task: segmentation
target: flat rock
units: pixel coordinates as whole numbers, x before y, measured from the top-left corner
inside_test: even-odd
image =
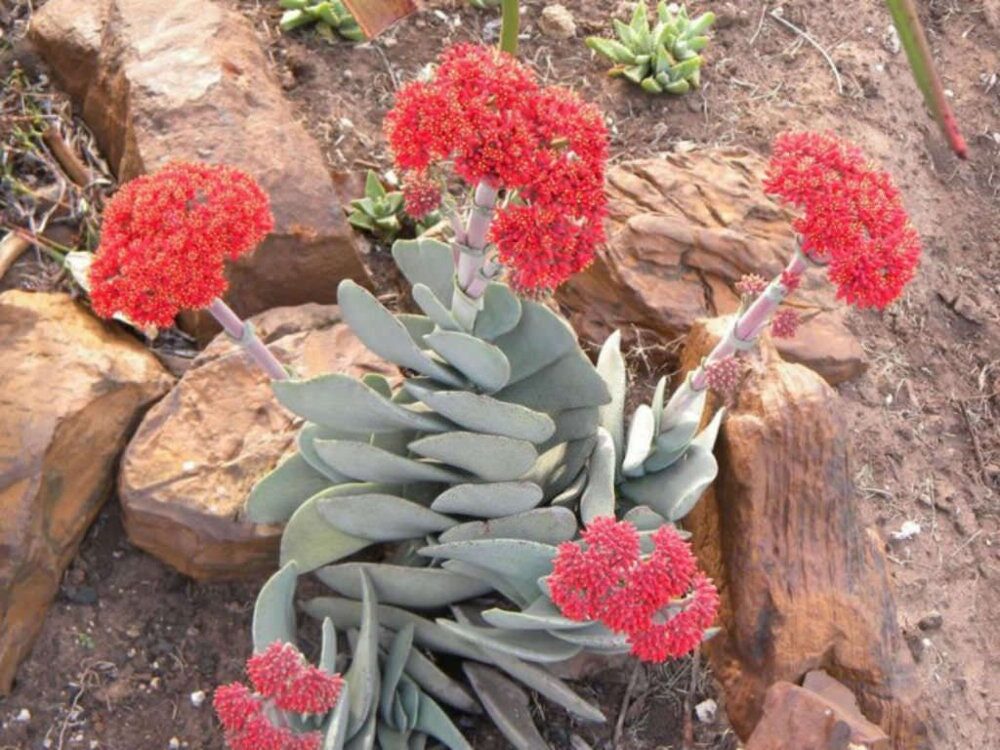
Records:
[[[918,750],[929,747],[921,710],[920,690],[898,621],[881,543],[873,531],[864,529],[855,502],[848,453],[848,425],[837,393],[812,370],[783,361],[765,335],[759,356],[748,356],[748,374],[729,407],[716,448],[719,470],[717,482],[685,520],[701,563],[719,586],[722,603],[719,620],[723,631],[705,646],[725,693],[727,715],[740,737],[748,738],[764,713],[768,687],[780,681],[800,683],[810,671],[822,668],[846,685],[860,703],[861,711],[884,730],[896,750]],[[731,324],[731,318],[717,318],[695,324],[680,358],[685,371],[700,361]]]
[[[11,291],[0,294],[0,433],[0,695],[9,692],[19,663],[27,656],[41,628],[45,612],[57,594],[63,573],[73,558],[86,531],[112,490],[116,462],[142,412],[169,389],[172,379],[149,352],[134,339],[98,320],[66,295]]]
[[[244,503],[253,485],[293,449],[295,434],[302,423],[275,401],[268,380],[235,344],[221,334],[197,357],[173,390],[147,414],[124,454],[118,486],[126,531],[131,542],[187,575],[201,580],[252,577],[271,571],[276,566],[281,527],[249,523],[244,516]],[[368,351],[340,320],[337,306],[307,305],[293,308],[275,308],[251,319],[256,329],[278,358],[305,378],[332,372],[344,372],[358,376],[377,371],[390,377],[398,373]]]
[[[556,296],[585,341],[600,342],[617,327],[627,336],[637,331],[643,343],[670,341],[686,333],[697,318],[734,313],[740,302],[733,286],[743,274],[756,273],[768,279],[780,272],[796,246],[789,214],[764,194],[761,182],[766,163],[759,156],[742,149],[707,149],[624,163],[609,170],[607,183],[609,201],[608,242],[589,269],[569,280]],[[844,324],[846,309],[834,301],[833,291],[820,270],[810,270],[793,299],[805,316],[817,314],[804,322],[795,338],[777,345],[786,360],[806,364],[833,385],[853,377],[864,369],[862,346]]]
[[[889,741],[885,734],[858,713],[809,689],[786,682],[777,682],[768,689],[762,718],[746,744],[746,750],[889,750]]]
[[[273,74],[247,17],[212,0],[176,0],[166,3],[149,0],[51,0],[34,14],[29,33],[60,85],[70,94],[122,183],[175,159],[227,163],[251,173],[269,194],[276,222],[275,230],[253,254],[230,265],[228,301],[243,316],[276,306],[335,301],[336,284],[345,277],[367,284],[367,276],[319,146],[300,123]]]

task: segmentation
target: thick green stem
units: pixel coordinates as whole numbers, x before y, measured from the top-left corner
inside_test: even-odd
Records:
[[[519,5],[518,0],[502,0],[502,20],[500,42],[500,50],[516,56],[518,47],[519,23]]]

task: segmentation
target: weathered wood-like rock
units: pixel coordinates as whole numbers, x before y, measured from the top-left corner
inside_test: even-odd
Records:
[[[244,518],[244,503],[253,485],[292,449],[300,421],[276,402],[266,376],[223,334],[198,356],[178,384],[144,419],[123,456],[119,485],[126,532],[133,543],[187,575],[200,579],[229,579],[263,574],[276,567],[280,527],[252,524]],[[276,308],[252,319],[258,333],[281,361],[306,378],[334,371],[360,376],[374,371],[391,377],[397,373],[367,350],[340,320],[337,306],[306,305],[294,308]]]
[[[319,147],[299,122],[271,71],[249,21],[240,13],[212,0],[176,0],[166,3],[149,0],[52,0],[35,12],[29,35],[49,64],[56,80],[72,96],[119,179],[124,182],[175,159],[228,163],[252,174],[270,195],[276,228],[255,253],[230,265],[228,301],[243,316],[281,305],[335,301],[336,284],[345,277],[363,282],[368,279]]]
[[[762,158],[742,149],[696,151],[620,164],[608,172],[609,219],[607,247],[601,250],[592,266],[560,288],[557,297],[585,341],[602,342],[612,330],[621,329],[625,335],[638,328],[644,343],[669,341],[686,332],[697,318],[733,313],[740,302],[733,286],[743,274],[756,273],[769,280],[783,268],[795,246],[790,214],[764,195],[761,181],[765,166]],[[819,313],[805,322],[795,340],[778,342],[778,349],[787,360],[808,365],[833,385],[849,379],[863,371],[862,348],[844,324],[845,306],[834,302],[832,289],[818,270],[809,271],[794,298],[804,314]]]
[[[855,503],[848,456],[848,428],[836,393],[809,368],[783,362],[765,337],[760,358],[748,357],[749,371],[723,424],[716,450],[720,468],[717,482],[685,520],[701,563],[718,584],[722,600],[720,623],[724,631],[706,645],[714,670],[725,688],[727,713],[738,734],[748,737],[761,717],[767,688],[778,681],[799,682],[809,671],[822,668],[853,690],[865,715],[889,735],[896,750],[926,748],[926,730],[920,715],[919,689],[898,622],[881,547],[876,534],[863,528]],[[697,322],[681,357],[686,370],[701,360],[731,323],[730,318]]]
[[[47,609],[57,593],[63,572],[71,561],[85,532],[112,491],[115,463],[142,411],[169,389],[172,379],[151,354],[132,338],[101,323],[66,295],[10,291],[0,294],[0,516],[0,695],[9,692],[18,665],[28,654],[41,626]]]
[[[777,682],[768,689],[762,717],[746,745],[746,750],[888,750],[889,742],[884,732],[861,716],[856,707],[837,702],[806,688],[786,682]],[[841,687],[850,697],[850,691]]]

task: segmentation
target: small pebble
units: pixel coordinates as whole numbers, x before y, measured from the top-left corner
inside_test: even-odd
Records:
[[[190,694],[190,700],[192,705],[196,708],[200,708],[204,704],[206,697],[206,692],[199,690]]]
[[[168,743],[168,747],[172,750],[177,750],[180,748],[181,744],[179,739],[173,736]]]
[[[899,541],[906,541],[918,535],[922,531],[920,524],[914,521],[907,521],[903,523],[898,531],[894,531],[890,533],[890,537],[894,540]]]
[[[26,708],[22,708],[15,718],[15,722],[16,721],[20,723],[27,723],[31,721],[32,716],[30,711]]]
[[[699,721],[703,723],[710,723],[714,721],[717,714],[718,706],[715,700],[711,699],[707,699],[695,706],[695,712]]]
[[[917,624],[922,631],[928,631],[937,630],[941,628],[943,624],[943,617],[941,613],[936,611],[932,611],[920,619]]]

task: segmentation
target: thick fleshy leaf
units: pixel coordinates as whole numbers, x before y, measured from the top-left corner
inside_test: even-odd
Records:
[[[383,721],[377,722],[377,738],[379,750],[409,750],[409,745],[408,740],[409,732],[396,730],[391,727]],[[391,712],[393,703],[389,703]]]
[[[481,708],[465,687],[444,672],[418,649],[411,648],[407,656],[404,669],[405,675],[414,681],[419,687],[437,700],[467,713],[481,714]],[[380,643],[383,648],[390,647],[395,637],[394,632],[384,627],[380,631]]]
[[[457,468],[471,473],[488,481],[499,482],[516,480],[531,469],[539,456],[531,442],[499,436],[472,432],[453,431],[421,438],[409,444],[409,449],[414,453],[427,458],[435,459]]]
[[[556,426],[555,432],[538,448],[542,452],[560,443],[586,438],[594,435],[600,423],[598,407],[587,406],[580,408],[567,410],[553,415],[552,418]]]
[[[321,653],[318,665],[320,669],[329,674],[336,674],[337,646],[337,636],[335,627],[330,619],[324,619],[321,628]]]
[[[349,719],[350,685],[343,684],[338,701],[329,719],[324,733],[323,750],[343,750],[346,737]]]
[[[661,471],[671,465],[681,457],[698,432],[707,397],[707,389],[699,392],[688,407],[668,421],[665,411],[661,416],[660,430],[656,437],[653,451],[647,458],[644,468],[647,473],[653,473]]]
[[[363,570],[360,574],[363,592],[362,612],[357,643],[352,656],[351,665],[344,677],[345,681],[350,687],[349,717],[348,736],[353,736],[362,729],[370,715],[374,713],[379,689],[380,674],[378,656],[378,637],[379,631],[378,602],[372,586]]]
[[[612,437],[615,456],[623,456],[624,444],[624,411],[627,392],[627,368],[620,350],[621,334],[616,329],[603,344],[598,357],[596,369],[606,384],[611,396],[611,402],[600,407],[600,423]]]
[[[517,325],[521,317],[522,306],[520,300],[506,284],[496,283],[489,283],[483,297],[483,308],[477,316],[474,328],[474,334],[478,337],[488,341],[492,341],[514,329]]]
[[[626,443],[625,453],[622,464],[622,474],[627,477],[641,476],[643,472],[642,465],[651,452],[655,427],[653,414],[651,409],[648,405],[642,404],[637,409],[633,416],[628,432]]]
[[[693,446],[699,446],[709,451],[712,451],[718,436],[722,421],[726,412],[725,407],[719,409],[710,421],[690,444]]]
[[[599,427],[594,448],[588,467],[588,480],[580,501],[580,514],[584,524],[588,524],[594,519],[600,516],[615,516],[615,449],[612,435],[603,427]]]
[[[365,443],[340,440],[317,440],[314,444],[318,456],[333,469],[357,480],[401,484],[416,482],[433,482],[452,483],[462,481],[464,476],[435,464],[409,459]]]
[[[552,413],[589,406],[599,406],[610,402],[610,395],[605,384],[584,354],[577,349],[531,376],[515,383],[502,390],[496,397],[539,411]]]
[[[630,649],[626,635],[613,632],[601,623],[591,623],[585,628],[570,630],[554,630],[550,631],[554,637],[587,649],[600,649],[606,651],[610,649],[627,651]]]
[[[302,574],[352,554],[371,544],[370,540],[364,539],[350,535],[332,526],[318,512],[318,501],[328,495],[324,492],[311,498],[298,509],[289,520],[283,532],[280,545],[280,558],[282,565],[294,561]]]
[[[294,562],[290,562],[273,574],[260,590],[255,603],[252,628],[254,652],[261,653],[275,642],[296,643],[296,621],[294,603],[294,598],[299,570]]]
[[[670,521],[678,520],[688,513],[717,475],[718,465],[712,453],[700,446],[693,446],[687,450],[683,457],[665,470],[622,483],[621,492],[634,503],[646,505]]]
[[[479,646],[490,648],[528,661],[540,663],[555,663],[571,658],[581,651],[581,647],[556,638],[546,631],[510,631],[458,623],[445,618],[438,618],[436,622],[444,629]]]
[[[344,750],[374,750],[375,746],[377,731],[377,712],[371,711],[364,723],[350,738],[345,744]]]
[[[639,505],[628,511],[622,519],[634,525],[638,531],[654,531],[664,524],[669,522],[664,517],[645,505]]]
[[[654,417],[655,434],[659,435],[661,430],[662,414],[664,406],[667,381],[666,376],[662,376],[659,380],[655,389],[651,405]]]
[[[544,668],[521,660],[513,656],[491,649],[483,648],[483,652],[493,664],[523,684],[563,707],[576,716],[586,721],[602,722],[606,719],[600,710],[583,700],[564,683]]]
[[[557,545],[574,537],[578,528],[575,515],[570,509],[555,507],[539,508],[486,521],[476,521],[455,526],[440,535],[439,542],[444,543],[480,539],[522,539],[549,545]]]
[[[488,624],[500,629],[519,630],[577,630],[589,627],[592,623],[585,621],[577,621],[566,618],[547,596],[540,596],[529,608],[520,611],[495,608],[489,609],[482,612],[482,617]]]
[[[330,485],[330,479],[318,472],[299,454],[294,454],[285,460],[275,469],[254,485],[246,502],[247,518],[254,523],[275,524],[286,522],[291,516],[306,500]]]
[[[445,418],[468,430],[526,440],[536,444],[550,439],[557,426],[549,415],[520,406],[495,399],[490,396],[463,391],[438,391],[427,389],[409,381],[404,385],[415,397]]]
[[[551,499],[549,504],[553,506],[562,507],[574,510],[578,508],[579,500],[586,486],[589,479],[587,470],[582,470],[576,478],[564,489],[557,495]]]
[[[477,386],[488,393],[496,392],[506,385],[510,376],[510,365],[502,350],[492,344],[465,333],[439,330],[425,336],[425,341],[435,352]]]
[[[538,372],[578,348],[575,333],[566,321],[543,305],[530,301],[522,301],[521,318],[516,328],[496,340],[495,344],[503,350],[510,364],[510,384],[516,383]]]
[[[398,405],[358,380],[345,374],[333,373],[302,381],[289,380],[272,382],[272,388],[278,401],[294,413],[318,424],[329,425],[348,432],[360,434],[392,432],[402,430],[419,430],[425,432],[440,432],[450,428],[448,423],[432,415],[419,413]]]
[[[593,451],[596,437],[592,437],[565,444],[565,449],[560,462],[546,479],[543,488],[548,499],[557,496],[576,481]]]
[[[372,294],[351,280],[345,278],[338,287],[338,301],[342,315],[352,330],[372,352],[400,366],[414,370],[446,384],[457,387],[462,386],[462,379],[450,369],[438,363],[419,348],[403,324],[396,319]]]
[[[416,284],[411,289],[414,300],[427,317],[442,330],[453,331],[461,330],[460,326],[454,318],[451,313],[432,291],[429,287],[423,284]]]
[[[533,580],[551,572],[552,561],[557,551],[555,546],[530,541],[514,539],[480,539],[474,540],[453,542],[425,547],[419,551],[422,556],[447,560],[457,560],[473,564],[493,571],[507,578]]]
[[[392,255],[396,264],[411,286],[424,285],[443,303],[449,304],[453,290],[455,269],[452,250],[448,244],[431,238],[420,238],[411,240],[397,240],[392,247]]]
[[[418,716],[415,729],[433,737],[451,750],[473,750],[472,746],[468,743],[441,708],[427,695],[421,693]]]
[[[318,496],[316,508],[325,522],[353,536],[380,542],[403,540],[440,532],[456,524],[454,520],[403,498],[384,494],[367,494],[342,497],[332,497]]]
[[[431,505],[431,509],[438,512],[472,516],[483,518],[500,518],[532,509],[542,501],[543,495],[541,488],[529,482],[498,482],[500,483],[461,484],[451,487],[436,498]]]
[[[455,560],[447,560],[442,563],[442,567],[447,570],[470,577],[476,578],[488,584],[506,599],[521,607],[525,607],[538,596],[538,589],[537,584],[527,579],[521,580],[514,580],[508,579],[494,571],[466,562]]]
[[[295,439],[300,455],[314,470],[327,477],[330,484],[338,484],[351,481],[351,478],[333,469],[317,454],[314,443],[318,440],[338,439],[357,440],[362,438],[326,427],[310,423],[305,423]]]
[[[360,570],[366,572],[381,602],[411,609],[434,609],[488,593],[493,588],[481,581],[438,568],[428,568],[361,562],[357,563],[342,563],[320,569],[315,573],[321,581],[338,593],[353,598],[359,598],[361,594]]]
[[[405,665],[413,644],[414,632],[414,626],[409,623],[396,634],[390,645],[382,672],[381,695],[379,707],[384,721],[388,724],[393,724],[392,708],[396,690],[400,679],[403,675]]]
[[[516,750],[550,750],[539,733],[532,719],[528,694],[516,684],[495,670],[481,664],[465,662],[462,667],[467,677],[496,726]]]
[[[428,334],[434,331],[436,327],[433,321],[426,316],[411,314],[401,313],[396,315],[397,320],[401,323],[419,348],[428,348],[424,338]]]

